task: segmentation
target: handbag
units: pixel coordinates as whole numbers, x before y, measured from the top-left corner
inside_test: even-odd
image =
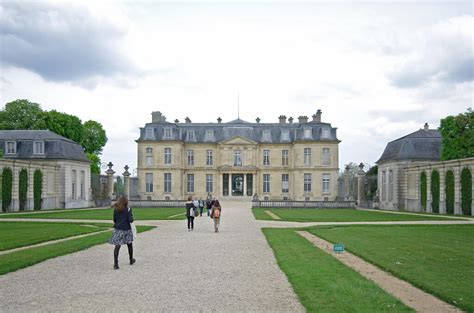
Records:
[[[134,241],[137,237],[137,229],[134,223],[135,222],[131,222],[130,224],[132,233],[133,235],[133,236]],[[130,208],[128,208],[129,213],[130,212]]]

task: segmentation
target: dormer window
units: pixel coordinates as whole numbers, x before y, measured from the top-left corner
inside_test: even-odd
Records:
[[[270,135],[271,135],[270,131],[268,130],[264,130],[262,136],[262,141],[270,141],[271,139]]]
[[[152,128],[146,128],[145,140],[146,139],[153,139],[153,133],[154,129]]]
[[[33,154],[38,155],[43,155],[44,153],[44,141],[34,141],[33,146]]]
[[[170,128],[164,128],[164,139],[171,139],[172,137],[172,129]]]
[[[16,146],[16,141],[6,141],[5,148],[5,154],[16,154],[17,147]]]
[[[213,141],[214,137],[214,131],[212,130],[206,130],[206,134],[205,139],[207,141]]]
[[[312,137],[312,129],[308,128],[309,129],[304,129],[304,139],[311,139]]]
[[[195,134],[193,130],[189,131],[187,133],[187,140],[190,141],[194,141],[195,137]]]
[[[323,128],[322,131],[322,138],[328,139],[329,137],[330,139],[330,129],[326,128]]]
[[[289,141],[290,139],[290,135],[289,130],[283,130],[282,133],[282,141]]]

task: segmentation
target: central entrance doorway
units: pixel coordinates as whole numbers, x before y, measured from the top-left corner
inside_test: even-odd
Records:
[[[232,196],[243,196],[244,194],[244,175],[242,174],[232,174]]]
[[[222,176],[222,196],[253,196],[253,174],[249,173],[250,174],[240,173],[224,173]]]

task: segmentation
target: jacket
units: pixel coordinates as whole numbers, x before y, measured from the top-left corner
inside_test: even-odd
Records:
[[[190,211],[191,209],[195,210],[196,208],[193,202],[186,202],[186,216],[188,217],[192,216],[190,215]]]
[[[119,213],[115,208],[114,210],[114,214],[113,218],[114,224],[114,229],[123,230],[131,230],[130,222],[131,223],[134,221],[133,216],[132,209],[126,208],[123,212]]]

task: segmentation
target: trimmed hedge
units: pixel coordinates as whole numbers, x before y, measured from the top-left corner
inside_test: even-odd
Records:
[[[437,170],[433,170],[431,174],[431,190],[432,200],[431,205],[433,214],[434,213],[439,213],[440,197],[440,176],[438,171]]]
[[[2,172],[2,211],[5,212],[9,211],[10,205],[11,207],[12,195],[12,188],[13,176],[11,168],[5,167]]]
[[[26,207],[27,200],[28,180],[28,173],[26,169],[24,168],[23,167],[20,171],[19,176],[19,209],[20,211],[24,211]]]
[[[472,210],[471,205],[472,207],[472,176],[471,172],[468,168],[464,168],[461,173],[461,204],[462,214],[465,215],[471,215]]]
[[[43,175],[41,170],[37,169],[34,173],[34,179],[33,177],[34,183],[33,189],[34,197],[34,210],[41,210],[42,187],[42,185]]]
[[[454,214],[454,208],[455,192],[454,187],[455,189],[454,183],[455,185],[454,179],[454,175],[453,171],[450,170],[446,172],[445,184],[446,206],[446,213],[449,214]]]
[[[427,176],[425,171],[422,171],[421,175],[420,176],[420,192],[421,198],[420,196],[422,210],[425,211],[426,211],[427,203]]]

